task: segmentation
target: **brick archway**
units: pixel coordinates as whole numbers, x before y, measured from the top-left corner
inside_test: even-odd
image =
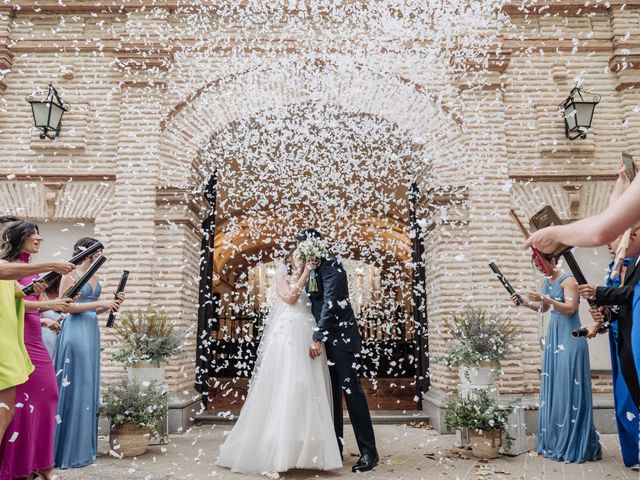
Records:
[[[436,166],[446,161],[442,156],[433,159],[429,151],[448,152],[447,158],[458,157],[455,147],[462,132],[462,121],[447,110],[439,99],[431,95],[425,87],[393,73],[373,70],[349,59],[339,64],[313,59],[290,57],[273,64],[261,66],[207,83],[172,108],[162,122],[160,158],[162,166],[159,179],[161,184],[176,186],[192,186],[204,183],[207,173],[201,169],[203,151],[215,133],[231,123],[259,112],[285,105],[313,102],[317,104],[333,104],[350,111],[376,115],[396,125],[411,138],[416,157],[422,159],[421,169]],[[163,171],[172,173],[166,176]]]

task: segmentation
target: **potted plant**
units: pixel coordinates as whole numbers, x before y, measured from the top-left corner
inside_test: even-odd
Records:
[[[485,309],[469,308],[460,313],[452,315],[445,323],[446,332],[454,339],[449,343],[448,354],[438,359],[450,367],[454,365],[458,365],[460,378],[463,384],[484,385],[492,385],[494,380],[494,373],[500,369],[500,363],[511,350],[512,344],[517,332],[517,328],[512,322],[501,319],[496,313],[487,313]]]
[[[161,434],[156,427],[166,413],[167,406],[167,393],[154,383],[143,385],[139,381],[126,379],[112,387],[104,397],[103,406],[105,415],[110,419],[111,426],[109,439],[111,451],[116,453],[119,458],[143,455],[149,445],[151,436],[160,438],[166,441],[166,434]]]
[[[518,399],[513,400],[505,405],[500,405],[487,387],[472,391],[473,393],[465,395],[459,395],[449,402],[445,414],[445,423],[448,429],[467,429],[473,455],[482,459],[488,459],[497,458],[502,442],[502,434],[507,431],[509,417]],[[510,449],[511,437],[506,433],[505,438],[506,449]]]
[[[142,382],[154,382],[162,383],[164,379],[164,364],[168,358],[181,351],[182,338],[175,330],[165,313],[150,307],[145,310],[127,311],[123,312],[121,319],[116,328],[117,341],[121,346],[114,356],[116,360],[123,362],[127,367],[129,378],[138,380]]]

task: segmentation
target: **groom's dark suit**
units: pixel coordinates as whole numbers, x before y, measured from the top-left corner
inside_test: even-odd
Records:
[[[361,350],[361,340],[355,316],[349,298],[347,276],[343,266],[335,257],[327,257],[316,269],[318,291],[309,293],[313,314],[317,323],[317,328],[313,335],[314,340],[323,341],[326,349],[331,377],[333,400],[334,426],[341,454],[343,449],[343,431],[342,392],[344,391],[349,414],[359,449],[362,454],[376,452],[375,439],[370,415],[365,395],[359,383],[355,366],[356,360],[355,356]]]

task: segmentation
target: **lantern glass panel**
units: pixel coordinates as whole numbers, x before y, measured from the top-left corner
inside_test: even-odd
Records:
[[[576,102],[576,116],[577,126],[589,128],[591,126],[592,118],[595,106],[595,103],[589,102]]]
[[[51,102],[51,115],[49,121],[49,128],[56,131],[59,127],[62,116],[64,114],[64,110],[61,106]]]
[[[35,126],[38,128],[43,128],[48,127],[49,117],[49,107],[50,103],[41,101],[35,101],[31,103]]]
[[[564,115],[568,130],[573,131],[578,127],[577,116],[576,104],[574,102],[570,102],[564,106]]]

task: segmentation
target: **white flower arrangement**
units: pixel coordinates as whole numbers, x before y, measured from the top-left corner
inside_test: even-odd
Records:
[[[322,239],[313,237],[300,243],[298,247],[298,253],[302,261],[306,263],[307,262],[320,261],[328,257],[328,252],[326,244]],[[314,292],[318,291],[316,272],[312,271],[310,275],[308,292]]]

